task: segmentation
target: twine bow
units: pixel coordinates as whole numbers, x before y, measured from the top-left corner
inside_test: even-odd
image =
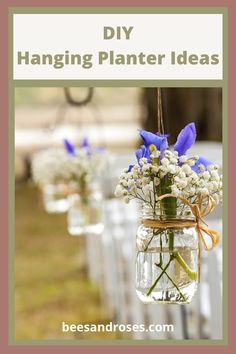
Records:
[[[199,239],[202,243],[206,251],[209,251],[215,247],[218,243],[220,239],[220,236],[218,232],[209,228],[207,224],[203,218],[212,213],[216,206],[216,203],[212,196],[207,196],[207,201],[206,206],[203,206],[203,197],[200,193],[198,196],[198,200],[196,204],[192,204],[185,198],[181,196],[176,197],[179,199],[186,205],[190,208],[192,212],[195,217],[193,223],[196,228],[198,235]],[[186,224],[184,220],[182,223],[177,221],[179,223],[179,227],[189,227],[192,221],[186,220]],[[166,194],[158,198],[158,200],[162,200],[166,198],[173,197],[177,198],[171,194]],[[211,241],[211,246],[208,246],[204,238],[204,234],[210,237]]]

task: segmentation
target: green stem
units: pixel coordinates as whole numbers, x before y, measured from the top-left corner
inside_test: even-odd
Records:
[[[164,219],[170,219],[176,217],[177,202],[175,197],[171,197],[170,198],[166,198],[161,201],[161,212],[163,215]],[[167,194],[171,193],[171,188],[172,182],[171,177],[167,176],[166,176],[161,180],[160,187],[160,191],[161,195]],[[174,233],[172,229],[168,229],[169,245],[169,251],[173,253],[174,247]]]
[[[164,219],[173,218],[176,214],[176,198],[166,198],[161,201],[160,204],[161,218],[164,217]],[[158,282],[165,273],[166,275],[166,270],[169,266],[171,262],[174,258],[173,256],[174,244],[174,234],[173,230],[170,229],[168,230],[169,242],[170,259],[169,261],[163,269],[161,273],[148,291],[147,296],[149,296],[152,292]],[[160,195],[171,193],[171,186],[172,182],[170,177],[166,176],[165,176],[161,181],[157,191],[159,196]],[[162,253],[160,253],[160,262],[162,266]],[[160,240],[160,245],[162,249],[161,239]]]
[[[191,280],[196,280],[197,278],[197,272],[196,272],[189,268],[185,261],[184,260],[179,253],[180,252],[174,252],[174,257],[178,262],[180,265],[185,271],[188,275]]]
[[[160,230],[156,232],[153,231],[153,235],[152,236],[148,242],[144,250],[145,253],[147,251],[150,244],[154,237],[154,236],[158,236],[157,235],[162,233],[163,230]]]
[[[197,273],[190,269],[184,260],[178,252],[174,252],[174,233],[173,229],[168,229],[168,238],[170,257],[169,261],[163,269],[162,265],[163,261],[162,256],[162,252],[160,254],[160,261],[159,266],[162,271],[147,293],[146,296],[150,295],[163,275],[165,274],[172,283],[176,288],[180,294],[182,298],[186,301],[186,299],[178,287],[171,278],[166,272],[172,260],[176,259],[176,260],[185,271],[188,275],[191,280],[197,280]],[[170,219],[176,217],[177,209],[177,203],[176,198],[172,197],[164,199],[160,202],[161,218],[164,217],[164,219]],[[162,195],[171,193],[171,188],[172,182],[171,178],[167,175],[162,179],[157,191],[158,195]],[[162,251],[162,241],[160,237],[160,246]],[[149,244],[154,236],[153,235],[145,250],[147,250]]]
[[[160,255],[160,265],[161,267],[163,263],[162,252],[162,236],[160,233],[160,252],[161,250]]]
[[[178,286],[172,279],[165,270],[165,274],[170,281],[171,281],[174,286],[178,291],[180,295],[183,299],[185,301],[187,301],[185,297],[181,291]],[[155,263],[155,265],[161,269],[162,271],[163,269],[162,267],[161,264],[159,264]]]
[[[152,292],[160,279],[165,273],[170,264],[173,259],[172,255],[171,257],[170,255],[170,259],[169,261],[163,269],[163,270],[156,280],[150,288],[146,295],[147,296],[149,296]]]
[[[155,232],[153,230],[153,234],[152,236],[149,240],[143,251],[137,251],[137,254],[136,259],[137,261],[140,252],[145,252],[149,249],[148,248],[154,237],[154,236],[158,236],[157,235],[162,233],[163,231],[161,228],[159,231]]]
[[[169,251],[172,252],[173,252],[174,248],[174,233],[172,229],[169,229]]]
[[[84,205],[87,205],[88,203],[88,195],[86,179],[86,174],[84,174],[80,177],[79,182],[79,187],[81,200]]]

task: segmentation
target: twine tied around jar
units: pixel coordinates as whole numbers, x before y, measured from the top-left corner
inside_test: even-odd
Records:
[[[160,201],[166,198],[177,198],[181,200],[185,205],[189,206],[196,220],[181,219],[165,220],[161,220],[143,219],[142,224],[147,227],[163,229],[174,228],[196,227],[198,235],[199,241],[201,241],[206,251],[209,251],[215,247],[218,243],[220,239],[220,236],[218,232],[209,228],[207,223],[205,222],[204,218],[215,210],[216,203],[212,196],[207,196],[207,201],[206,206],[203,207],[203,197],[200,193],[198,196],[198,200],[196,204],[192,204],[185,198],[181,196],[176,197],[171,194],[166,194],[159,197],[158,200]],[[211,246],[208,246],[204,237],[204,233],[210,237],[212,243]]]

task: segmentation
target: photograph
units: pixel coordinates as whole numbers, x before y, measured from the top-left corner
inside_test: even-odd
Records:
[[[214,87],[134,87],[108,87],[75,85],[70,87],[52,85],[45,86],[18,86],[14,88],[15,164],[15,192],[14,297],[14,334],[16,340],[168,340],[223,340],[223,335],[223,191],[223,128],[222,87]]]

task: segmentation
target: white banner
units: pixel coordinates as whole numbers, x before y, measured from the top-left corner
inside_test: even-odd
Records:
[[[14,65],[13,72],[15,80],[219,80],[223,79],[222,51],[223,45],[223,14],[218,14],[13,14],[13,47]]]

